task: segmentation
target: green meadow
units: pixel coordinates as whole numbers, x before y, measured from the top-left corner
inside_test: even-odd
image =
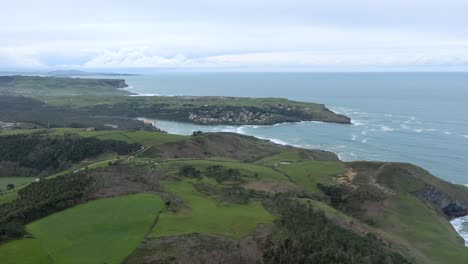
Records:
[[[0,177],[0,193],[1,191],[5,191],[7,190],[7,186],[8,184],[12,184],[16,187],[15,188],[31,182],[35,180],[37,178],[33,177]]]
[[[141,194],[102,199],[80,205],[52,215],[27,225],[27,230],[35,239],[23,239],[0,246],[0,260],[7,256],[14,263],[27,263],[27,260],[44,261],[47,254],[53,263],[90,263],[119,263],[139,245],[150,228],[156,217],[165,205],[162,200],[154,194],[145,193]],[[29,252],[28,256],[24,256],[24,252]]]
[[[273,222],[274,217],[268,212],[267,212],[260,202],[252,202],[248,204],[223,206],[219,205],[217,201],[195,190],[195,189],[189,181],[176,181],[172,182],[166,181],[163,185],[165,190],[180,197],[189,208],[184,209],[177,213],[165,212],[161,214],[157,223],[152,231],[152,237],[172,236],[191,233],[198,233],[239,238],[247,234],[254,229],[260,224]]]
[[[165,143],[170,142],[174,142],[187,138],[184,136],[164,133],[152,131],[121,131],[117,130],[99,131],[87,131],[83,129],[67,128],[59,128],[54,130],[54,134],[76,133],[83,137],[92,137],[97,138],[103,140],[115,140],[124,141],[128,143],[138,143],[146,147],[152,146],[152,145]]]
[[[344,172],[344,167],[342,163],[336,162],[305,161],[288,164],[280,165],[276,167],[277,170],[282,172],[289,176],[292,181],[298,185],[304,187],[308,190],[313,192],[317,192],[318,190],[317,184],[320,183],[326,185],[331,185],[336,184],[332,177]]]
[[[377,227],[389,233],[402,238],[412,245],[413,250],[417,250],[429,257],[432,263],[468,263],[468,248],[465,247],[461,239],[454,231],[448,220],[439,216],[436,212],[427,209],[427,206],[415,197],[406,193],[405,195],[396,195],[388,199],[385,203],[385,208]],[[413,255],[420,255],[416,253]]]
[[[36,239],[26,238],[22,238],[24,239],[14,241],[4,244],[0,246],[0,262],[3,264],[49,264],[53,263],[47,254],[46,250],[43,249],[40,242]]]
[[[140,131],[142,130],[134,131],[113,130],[93,131],[88,131],[82,128],[55,128],[51,129],[25,129],[3,130],[0,131],[0,136],[4,136],[22,134],[31,134],[36,133],[40,134],[61,135],[69,133],[77,134],[83,137],[92,137],[104,140],[115,140],[124,141],[128,143],[138,143],[146,147],[153,145],[179,141],[188,138],[185,136],[164,133],[155,131]]]
[[[276,171],[271,168],[248,163],[243,163],[236,161],[232,161],[213,159],[206,159],[202,160],[196,159],[186,159],[184,160],[176,160],[164,161],[160,164],[167,170],[176,171],[183,166],[188,165],[193,166],[202,171],[211,166],[216,165],[222,166],[228,169],[237,169],[244,175],[248,177],[245,179],[250,181],[255,180],[265,179],[278,181],[283,182],[289,182],[288,178],[280,172]]]

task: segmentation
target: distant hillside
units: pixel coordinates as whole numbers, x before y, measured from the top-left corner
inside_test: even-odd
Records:
[[[156,118],[175,121],[187,122],[206,125],[270,125],[287,122],[316,121],[344,124],[351,124],[350,118],[333,112],[322,104],[303,102],[298,102],[280,98],[255,98],[208,96],[145,96],[131,97],[132,93],[122,89],[128,87],[124,79],[72,78],[62,77],[18,76],[0,76],[0,96],[22,96],[43,99],[47,104],[67,108],[78,108],[96,116],[107,116],[133,118],[141,117]],[[25,121],[8,118],[0,121]]]
[[[33,183],[18,185],[25,177],[2,177],[7,189],[0,196],[0,258],[3,263],[213,263],[317,263],[410,264],[468,263],[468,249],[447,220],[468,214],[468,188],[442,181],[423,169],[410,164],[379,162],[342,162],[332,153],[280,145],[265,140],[229,133],[195,133],[191,136],[180,136],[148,131],[90,131],[83,129],[58,128],[47,130],[19,130],[0,133],[4,170],[15,164],[22,168],[46,169],[57,173],[48,178],[37,175],[31,170]],[[93,155],[111,150],[122,155]],[[22,142],[31,147],[21,147]]]
[[[14,76],[0,76],[0,95],[18,95],[30,97],[53,95],[55,96],[84,95],[128,95],[132,93],[120,89],[128,86],[123,79],[83,79],[73,78],[53,77],[23,76],[16,75]]]
[[[57,77],[64,77],[83,76],[138,76],[138,74],[115,73],[104,72],[89,72],[77,70],[59,70],[55,71],[48,72],[44,75],[50,76]]]

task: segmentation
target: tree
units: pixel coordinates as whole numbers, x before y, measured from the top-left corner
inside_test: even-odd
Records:
[[[193,178],[200,178],[201,176],[201,172],[194,167],[190,165],[184,165],[179,171],[179,175],[186,177]]]
[[[7,186],[7,190],[11,190],[15,188],[15,185],[11,183],[7,184],[6,188]]]
[[[199,136],[203,135],[204,132],[202,131],[193,131],[192,136]]]

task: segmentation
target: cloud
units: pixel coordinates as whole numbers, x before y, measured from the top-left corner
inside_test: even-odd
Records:
[[[96,68],[140,68],[163,67],[177,67],[186,66],[193,62],[182,55],[176,55],[172,57],[165,57],[157,55],[145,46],[144,48],[127,48],[114,51],[105,51],[101,52],[94,58],[84,64],[83,67]]]
[[[183,55],[167,56],[162,56],[153,51],[149,47],[143,48],[129,48],[110,51],[104,51],[100,52],[92,59],[84,64],[83,67],[96,68],[237,68],[241,67],[262,68],[273,68],[296,67],[304,68],[311,67],[332,67],[336,66],[343,67],[414,67],[427,66],[431,67],[436,66],[468,66],[468,52],[461,53],[457,51],[451,54],[429,51],[425,52],[415,53],[404,51],[389,51],[385,52],[377,51],[358,51],[354,50],[344,51],[301,51],[279,52],[265,52],[230,54],[211,56],[189,57]]]
[[[35,50],[22,49],[8,48],[0,48],[0,67],[11,68],[44,68],[48,66],[41,62],[39,58],[41,53]]]
[[[449,0],[449,4],[441,0],[387,1],[358,0],[354,1],[330,0],[257,0],[219,1],[211,0],[189,1],[157,1],[143,0],[137,5],[131,0],[105,0],[99,1],[83,0],[73,4],[69,1],[45,0],[38,3],[29,0],[16,0],[1,5],[4,11],[0,19],[0,24],[9,26],[0,27],[0,67],[28,67],[149,68],[155,67],[174,68],[224,68],[247,67],[253,68],[354,67],[422,67],[440,66],[444,67],[463,66],[467,65],[468,18],[465,14],[468,2],[464,0]]]

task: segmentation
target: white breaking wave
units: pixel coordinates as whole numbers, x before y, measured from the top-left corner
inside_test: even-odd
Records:
[[[277,144],[284,145],[292,145],[282,140],[273,138],[269,138],[270,141]]]
[[[151,93],[138,93],[140,94],[135,94],[129,95],[133,97],[146,96],[159,96],[159,94]]]
[[[361,121],[358,121],[354,120],[353,122],[352,120],[352,125],[357,126],[361,126],[367,124]]]
[[[457,232],[465,241],[465,246],[467,246],[468,248],[468,216],[464,216],[464,217],[457,218],[453,220],[450,222],[454,228]]]
[[[381,126],[380,130],[384,132],[389,131],[394,131],[394,129],[390,127],[384,125],[382,126]]]
[[[408,130],[410,130],[417,133],[428,132],[440,132],[444,134],[449,135],[452,133],[448,131],[443,131],[439,129],[435,128],[414,128],[409,126],[405,124],[400,124],[401,128]]]

